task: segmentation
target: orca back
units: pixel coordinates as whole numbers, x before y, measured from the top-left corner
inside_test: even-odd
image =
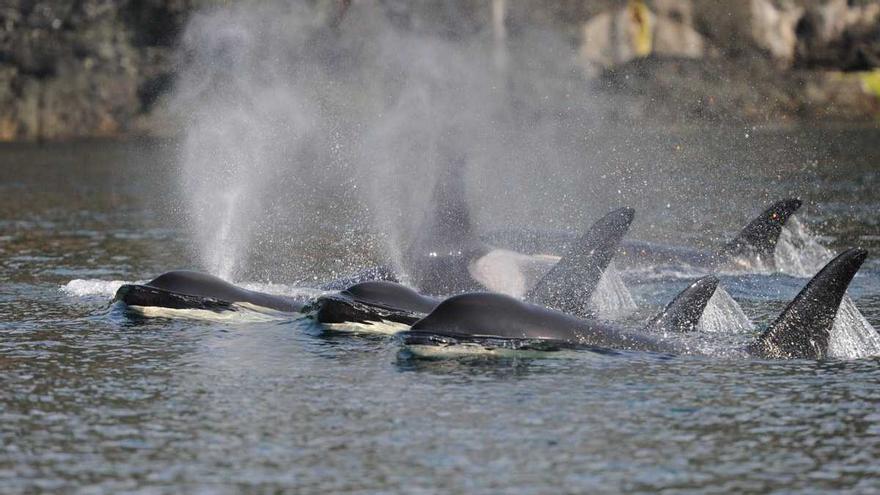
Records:
[[[314,314],[314,318],[321,323],[359,323],[389,321],[407,324],[411,324],[423,317],[439,304],[439,300],[424,296],[400,284],[384,281],[374,281],[357,284],[336,294],[322,296],[303,310]]]
[[[581,347],[626,350],[640,350],[658,352],[674,352],[678,350],[673,343],[661,340],[641,332],[629,332],[597,320],[582,320],[558,311],[520,301],[508,296],[492,293],[470,293],[451,297],[443,301],[427,316],[414,324],[408,332],[403,332],[404,342],[443,342],[445,338],[451,338],[463,343],[483,341],[489,339],[556,342],[566,347]]]
[[[297,312],[302,308],[303,304],[292,299],[243,289],[210,274],[186,270],[178,270],[165,273],[148,282],[146,286],[177,294],[233,303],[244,302],[258,306],[288,312]]]

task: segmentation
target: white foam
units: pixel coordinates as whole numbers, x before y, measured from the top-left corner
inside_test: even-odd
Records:
[[[559,261],[559,257],[542,255],[524,255],[510,251],[495,250],[469,267],[471,274],[490,290],[520,298],[524,297],[527,288],[534,286]],[[591,307],[601,318],[611,320],[625,317],[633,313],[638,308],[633,298],[612,261],[604,272],[590,301]]]
[[[673,279],[695,279],[706,275],[708,271],[704,268],[691,266],[692,265],[683,264],[679,266],[662,265],[627,268],[626,272],[635,276],[640,280]]]
[[[527,289],[527,282],[524,274],[520,268],[520,258],[525,258],[522,254],[507,250],[495,249],[475,261],[468,266],[468,270],[472,277],[485,287],[492,291],[510,295],[517,298],[522,298]]]
[[[60,290],[68,295],[80,297],[91,296],[100,296],[113,297],[118,289],[124,284],[135,283],[143,283],[141,282],[130,282],[118,280],[109,281],[94,279],[75,279],[60,287]]]
[[[241,283],[237,286],[250,290],[275,295],[302,298],[313,298],[335,291],[326,291],[319,289],[293,285],[272,283]]]
[[[702,332],[715,333],[733,333],[754,332],[754,326],[738,304],[725,289],[719,286],[711,298],[698,323],[697,330]]]
[[[608,320],[623,318],[633,313],[637,308],[634,298],[624,282],[615,266],[612,262],[604,272],[594,293],[591,299],[591,305],[598,314],[600,318]]]
[[[778,272],[799,277],[812,277],[829,261],[833,258],[833,253],[819,243],[818,237],[810,232],[808,228],[795,217],[791,217],[782,230],[774,254],[775,267]]]
[[[527,255],[503,249],[494,249],[469,265],[468,270],[472,277],[489,290],[522,299],[530,288],[535,286],[552,268],[559,261],[560,257],[541,255]]]
[[[89,279],[74,279],[59,288],[68,295],[80,297],[91,296],[103,296],[112,297],[123,284],[145,284],[147,281],[133,281]],[[319,296],[327,292],[317,289],[284,284],[266,283],[243,283],[238,286],[246,289],[276,295],[310,298]]]
[[[322,325],[327,328],[334,331],[354,333],[361,333],[387,335],[393,335],[404,330],[408,330],[410,326],[403,323],[384,320],[380,322],[375,322],[355,323],[351,322],[327,324]]]
[[[838,310],[830,336],[829,347],[829,356],[844,359],[854,359],[880,355],[880,336],[858,309],[850,297],[845,295]]]

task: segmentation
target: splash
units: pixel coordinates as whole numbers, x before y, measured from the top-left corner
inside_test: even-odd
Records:
[[[619,272],[612,262],[606,269],[601,278],[594,294],[591,299],[591,305],[597,312],[600,318],[610,320],[619,319],[627,316],[633,313],[637,308],[634,298],[621,277]]]
[[[118,289],[124,284],[133,283],[144,283],[142,282],[129,282],[118,280],[108,281],[96,279],[75,279],[60,287],[61,291],[68,295],[77,297],[100,296],[113,297]]]
[[[838,310],[831,333],[829,345],[829,355],[836,358],[851,359],[880,355],[880,336],[872,326],[861,313],[849,295],[845,295]]]
[[[68,295],[77,297],[100,296],[113,297],[121,286],[127,284],[145,284],[147,281],[127,281],[117,280],[109,281],[97,279],[74,279],[61,286],[60,290]],[[300,298],[307,298],[319,296],[327,292],[318,289],[303,287],[295,285],[272,283],[241,283],[241,287],[246,289],[270,294]]]
[[[716,333],[735,333],[754,332],[754,326],[738,304],[725,289],[719,286],[711,298],[698,323],[697,330],[701,332]]]
[[[811,233],[805,224],[800,222],[797,217],[793,215],[782,229],[774,254],[775,267],[778,272],[799,277],[812,277],[829,261],[833,258],[833,253],[818,242],[818,238],[815,234]]]
[[[315,124],[315,111],[310,99],[298,83],[297,74],[278,61],[296,57],[294,50],[305,43],[307,16],[301,9],[276,7],[219,10],[195,16],[188,26],[182,40],[181,55],[187,62],[178,76],[173,103],[183,115],[185,129],[179,157],[181,190],[185,211],[194,234],[196,250],[206,271],[226,279],[232,279],[241,274],[258,232],[281,222],[271,220],[273,198],[276,190],[291,183],[291,178],[301,176],[301,156]],[[302,14],[303,21],[293,22],[297,14]]]
[[[241,283],[239,286],[245,289],[268,294],[291,297],[299,299],[315,298],[333,291],[329,291],[308,287],[304,287],[297,285],[274,283]]]
[[[192,18],[182,37],[179,74],[171,103],[181,116],[183,135],[179,156],[182,208],[202,269],[227,279],[300,277],[317,263],[309,239],[365,232],[375,241],[353,242],[363,252],[346,253],[345,257],[380,258],[401,267],[401,252],[419,233],[426,212],[433,211],[429,192],[450,162],[466,161],[467,195],[472,210],[498,222],[545,216],[561,222],[558,212],[584,194],[583,184],[599,172],[584,166],[582,137],[599,122],[590,111],[596,100],[579,78],[573,48],[567,39],[543,30],[523,30],[510,37],[510,56],[499,70],[492,61],[490,41],[473,21],[488,4],[442,2],[426,9],[376,1],[342,2],[350,7],[340,19],[327,16],[340,8],[336,2],[272,1],[210,6]],[[278,269],[278,253],[283,253],[290,269]],[[591,211],[577,200],[577,212]]]

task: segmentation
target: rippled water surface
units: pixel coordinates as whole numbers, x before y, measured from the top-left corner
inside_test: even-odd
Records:
[[[96,142],[43,147],[4,146],[0,156],[0,492],[175,493],[240,491],[454,493],[716,492],[879,492],[880,484],[880,362],[877,358],[774,362],[724,358],[669,357],[635,353],[610,356],[587,352],[544,359],[466,359],[423,361],[410,358],[392,338],[327,333],[300,319],[237,323],[131,318],[108,302],[121,282],[146,280],[163,271],[195,265],[185,218],[180,214],[170,150],[163,145]],[[822,135],[824,153],[794,153],[765,167],[764,158],[820,138],[777,131],[745,153],[715,160],[713,169],[683,155],[679,166],[688,172],[684,190],[707,188],[710,193],[671,200],[621,182],[620,202],[637,205],[641,223],[633,234],[649,238],[670,237],[689,244],[710,243],[733,232],[769,200],[796,194],[807,201],[800,220],[830,252],[857,243],[873,251],[849,293],[870,326],[880,327],[880,232],[876,216],[880,202],[876,132],[837,131]],[[722,284],[757,329],[764,327],[807,281],[797,273],[723,273]],[[255,275],[246,281],[275,292],[290,292],[304,278],[328,276],[345,258],[367,259],[376,253],[347,253],[353,242],[323,231],[290,252],[274,253],[278,258],[316,257],[316,273],[292,273],[284,281]],[[692,274],[661,269],[621,275],[641,313],[649,315],[689,282]],[[688,143],[688,136],[657,138],[670,151],[669,141]],[[594,201],[606,211],[618,204],[604,198]],[[651,175],[650,165],[633,173]]]

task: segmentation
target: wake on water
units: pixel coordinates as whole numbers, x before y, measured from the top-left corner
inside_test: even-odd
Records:
[[[760,260],[751,263],[753,270],[761,273],[780,273],[803,278],[813,277],[835,254],[819,243],[817,236],[811,233],[806,225],[795,217],[791,217],[783,229],[775,250],[773,266],[760,265]],[[859,310],[851,298],[845,295],[838,310],[830,336],[829,357],[841,359],[853,359],[880,355],[880,336]],[[756,328],[739,305],[720,285],[710,300],[698,325],[698,331],[710,333],[736,333],[755,334]],[[660,268],[663,277],[684,278],[693,278],[698,275],[687,270]]]
[[[781,273],[798,277],[812,277],[828,262],[834,257],[833,253],[819,243],[818,237],[810,232],[806,225],[800,222],[797,217],[793,215],[782,229],[774,254],[775,270]]]
[[[601,319],[612,320],[620,319],[630,315],[637,310],[636,302],[613,263],[611,263],[602,275],[591,300],[591,306],[598,314]]]
[[[838,310],[830,337],[829,348],[829,356],[842,359],[853,359],[880,355],[880,336],[872,326],[861,313],[849,295],[845,295]]]
[[[142,281],[129,282],[118,280],[109,281],[94,279],[75,279],[60,287],[60,290],[67,295],[79,297],[98,296],[112,297],[123,284],[142,284],[146,282]]]
[[[719,286],[711,298],[697,326],[697,331],[711,333],[754,333],[755,329],[752,323],[735,300],[729,294],[724,288]]]

